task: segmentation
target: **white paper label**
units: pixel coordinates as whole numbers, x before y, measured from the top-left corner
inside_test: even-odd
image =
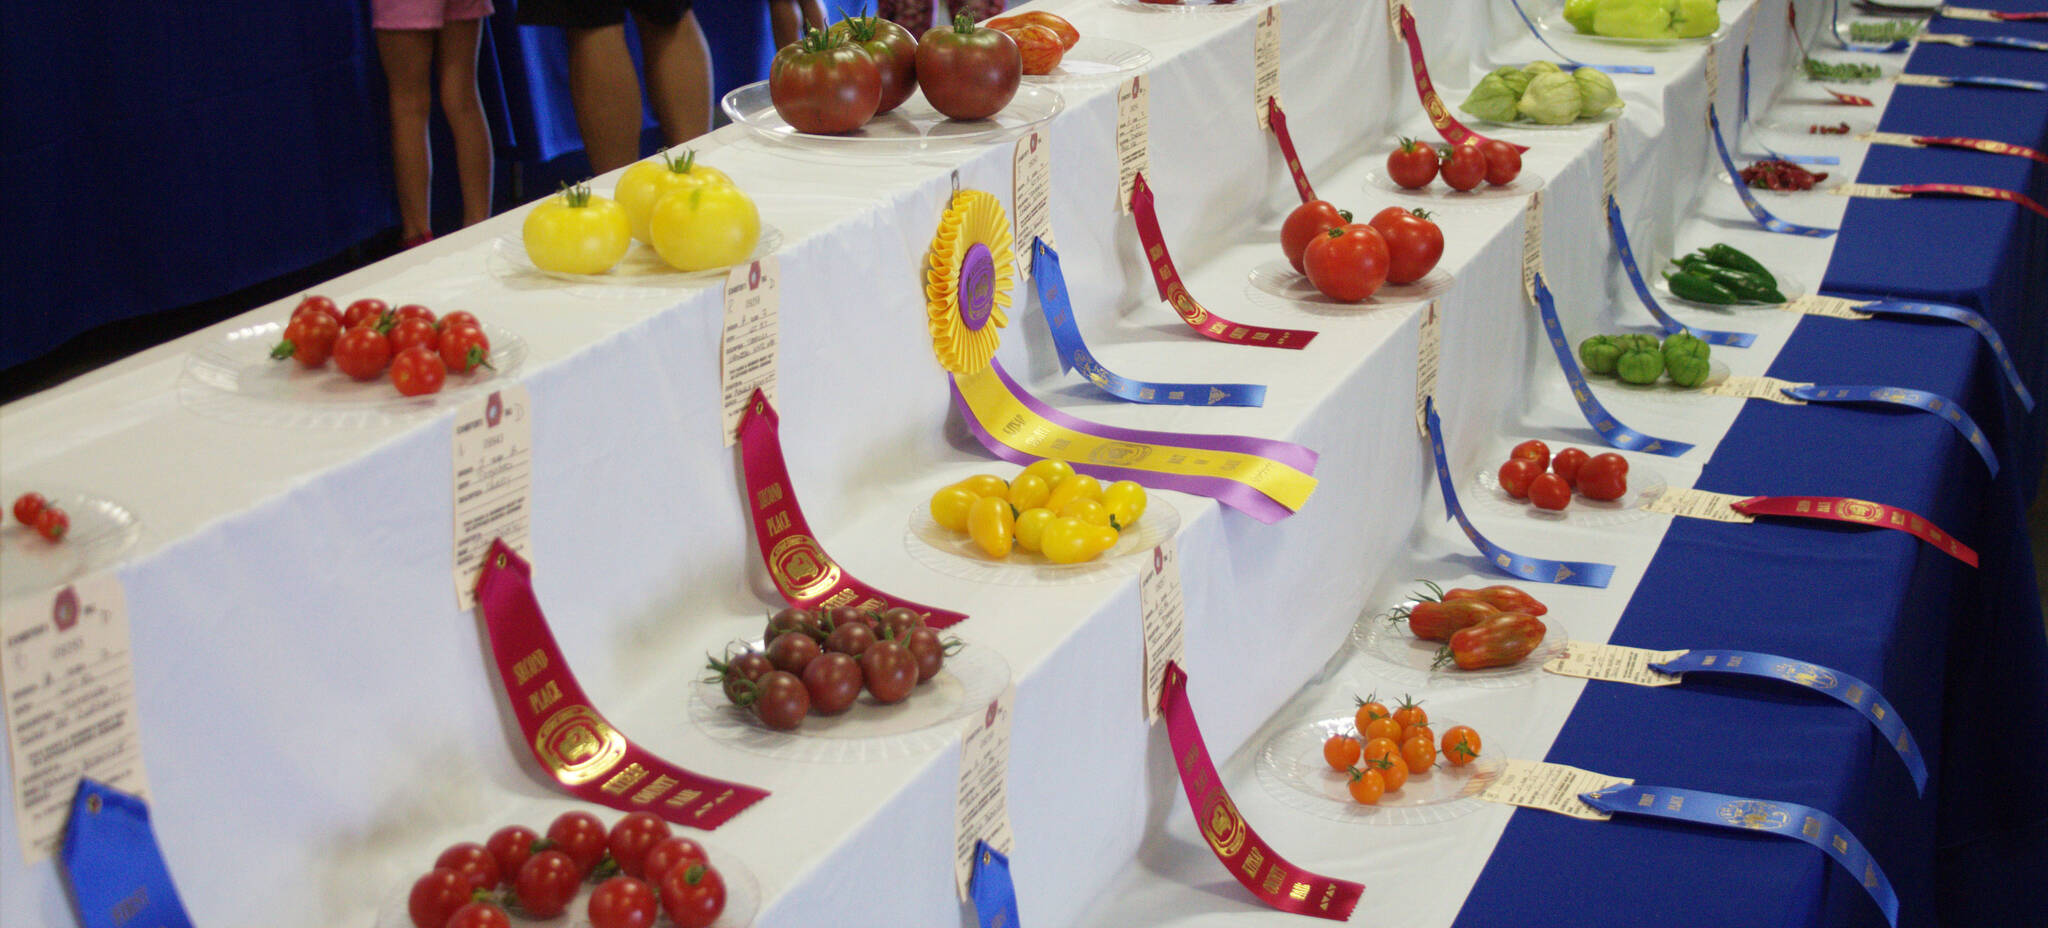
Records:
[[[1416,405],[1416,423],[1418,431],[1425,439],[1428,435],[1425,403],[1433,395],[1437,385],[1441,351],[1441,308],[1439,302],[1431,301],[1426,307],[1421,321],[1419,336]]]
[[[1731,376],[1719,383],[1704,387],[1699,391],[1704,394],[1749,399],[1761,399],[1791,405],[1804,405],[1805,401],[1783,394],[1782,389],[1812,385],[1766,377]]]
[[[1509,758],[1504,768],[1479,795],[1479,799],[1559,813],[1576,818],[1598,821],[1608,820],[1611,815],[1596,810],[1579,800],[1578,795],[1619,784],[1633,785],[1633,780],[1608,776],[1568,766]]]
[[[1970,37],[1958,34],[1951,34],[1923,33],[1915,37],[1915,42],[1945,44],[1960,47],[1967,47],[1975,44]]]
[[[1644,510],[1678,516],[1736,523],[1751,523],[1755,517],[1732,509],[1732,505],[1749,497],[1688,488],[1667,487],[1661,494],[1643,505]]]
[[[760,389],[772,405],[777,400],[777,353],[779,342],[779,259],[773,255],[730,270],[725,285],[720,364],[723,411],[722,424],[724,447],[737,444],[737,429],[755,389]]]
[[[1397,42],[1402,40],[1401,13],[1406,6],[1406,0],[1388,0],[1388,9],[1390,33]]]
[[[1753,44],[1757,21],[1761,11],[1761,6],[1751,8],[1742,45],[1746,54]]]
[[[1853,182],[1833,188],[1828,192],[1838,196],[1889,199],[1908,199],[1911,195],[1894,190],[1887,185]]]
[[[1153,551],[1151,567],[1140,571],[1141,622],[1144,651],[1143,657],[1145,716],[1148,724],[1159,719],[1165,669],[1168,662],[1184,662],[1184,602],[1175,540],[1168,540]]]
[[[532,415],[530,397],[523,384],[513,384],[465,405],[454,418],[453,469],[454,583],[462,610],[475,607],[475,586],[493,539],[501,539],[522,557],[529,552],[532,454]]]
[[[1656,651],[1592,642],[1568,641],[1565,655],[1554,658],[1543,665],[1544,671],[1565,676],[1646,686],[1669,686],[1681,683],[1681,676],[1653,670],[1649,665],[1673,660],[1686,654],[1686,650]]]
[[[1872,314],[1861,311],[1857,308],[1868,303],[1820,295],[1805,295],[1796,298],[1783,305],[1782,309],[1786,311],[1856,320],[1866,320],[1872,318]]]
[[[1016,689],[1013,682],[982,711],[969,719],[962,733],[962,754],[956,799],[956,887],[961,901],[969,900],[973,860],[978,842],[983,841],[1006,856],[1014,850],[1014,838],[1007,810],[1007,773],[1010,751],[1011,710]]]
[[[1718,102],[1720,77],[1719,54],[1718,45],[1711,44],[1707,47],[1704,62],[1708,106],[1713,106]]]
[[[1526,297],[1532,305],[1536,302],[1534,282],[1536,275],[1542,272],[1542,229],[1543,219],[1541,190],[1530,194],[1525,215],[1525,234],[1522,264],[1522,275]]]
[[[1880,132],[1865,132],[1856,136],[1856,140],[1873,144],[1883,144],[1907,147],[1922,147],[1915,139],[1913,135],[1902,133]]]
[[[1150,174],[1149,151],[1149,90],[1143,74],[1132,77],[1119,86],[1117,96],[1118,120],[1115,140],[1119,173],[1118,192],[1118,208],[1125,215],[1132,213],[1131,198],[1135,177],[1141,173]]]
[[[117,576],[110,571],[92,575],[50,595],[16,598],[0,612],[0,686],[4,686],[16,830],[26,863],[33,866],[56,852],[82,775],[136,795],[147,795],[124,593]]]
[[[1948,6],[1942,6],[1939,11],[1941,16],[1952,19],[1986,21],[1991,22],[2002,22],[1992,10],[1973,8],[1963,8]]]
[[[1048,246],[1055,246],[1051,221],[1050,144],[1046,128],[1040,128],[1018,141],[1013,151],[1013,187],[1012,194],[1013,245],[1017,266],[1017,281],[1020,286],[1030,278],[1033,239],[1043,239]]]
[[[1253,95],[1257,125],[1261,131],[1270,130],[1268,100],[1279,101],[1281,88],[1280,79],[1280,42],[1279,9],[1278,5],[1268,5],[1257,18],[1254,47]]]
[[[1896,77],[1896,83],[1900,86],[1910,86],[1940,88],[1946,88],[1952,86],[1949,80],[1940,76],[1910,73],[1902,73]]]
[[[1619,153],[1618,130],[1619,122],[1609,122],[1604,129],[1602,143],[1602,178],[1604,195],[1602,205],[1604,211],[1606,201],[1615,198],[1618,192],[1619,178]]]

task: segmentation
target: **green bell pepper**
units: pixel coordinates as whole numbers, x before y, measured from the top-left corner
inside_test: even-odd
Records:
[[[1676,272],[1665,272],[1664,276],[1673,294],[1681,298],[1696,302],[1718,305],[1730,305],[1739,301],[1736,295],[1720,284],[1701,277],[1687,270]]]
[[[1645,385],[1654,383],[1664,374],[1665,366],[1663,355],[1658,350],[1639,348],[1632,348],[1621,355],[1617,362],[1616,371],[1620,378],[1628,383]]]
[[[1752,272],[1710,263],[1702,258],[1693,258],[1681,265],[1684,272],[1725,288],[1740,302],[1771,303],[1783,303],[1785,299],[1775,286],[1760,276]]]
[[[1707,342],[1687,332],[1681,332],[1667,337],[1662,344],[1661,350],[1668,367],[1675,356],[1708,358],[1710,355],[1711,348]]]
[[[1710,374],[1710,364],[1708,356],[1703,353],[1698,355],[1679,354],[1675,355],[1667,353],[1663,358],[1666,370],[1675,384],[1685,388],[1694,388],[1700,386]]]
[[[1582,364],[1589,373],[1609,375],[1614,373],[1617,362],[1625,347],[1612,337],[1604,335],[1596,335],[1583,340],[1577,349]]]
[[[1758,276],[1770,287],[1777,288],[1777,282],[1774,276],[1764,265],[1745,253],[1725,244],[1716,243],[1697,252],[1711,263],[1721,266],[1749,272]]]

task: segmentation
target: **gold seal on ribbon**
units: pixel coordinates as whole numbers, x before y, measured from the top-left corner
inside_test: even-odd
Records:
[[[984,191],[963,190],[955,194],[939,225],[929,251],[926,288],[928,323],[936,358],[944,369],[956,374],[974,374],[986,369],[1000,341],[999,330],[1007,325],[1015,261],[1009,222],[997,197]]]

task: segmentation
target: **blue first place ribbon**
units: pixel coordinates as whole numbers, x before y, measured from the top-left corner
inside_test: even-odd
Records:
[[[1631,248],[1616,199],[1610,195],[1607,199],[1607,217],[1611,235],[1626,274],[1641,303],[1657,321],[1667,337],[1681,332],[1690,334],[1712,344],[1743,348],[1751,347],[1757,337],[1751,333],[1698,329],[1686,325],[1670,315],[1656,300],[1645,280]]]
[[[1966,438],[1983,460],[1993,477],[2000,471],[1997,457],[1981,430],[1970,416],[1953,400],[1933,392],[1888,386],[1815,384],[1783,388],[1783,394],[1810,402],[1831,403],[1859,403],[1872,402],[1894,404],[1922,410],[1942,418]]]
[[[1855,307],[1861,312],[1945,319],[1966,325],[1983,337],[1994,354],[2007,381],[2027,411],[2032,411],[2035,402],[2002,339],[1994,328],[1979,314],[1967,308],[1949,304],[1887,299],[1882,299]]]
[[[1891,925],[1897,925],[1898,899],[1888,877],[1856,836],[1831,815],[1823,811],[1794,803],[1760,800],[1698,790],[1650,786],[1619,784],[1579,795],[1580,800],[1600,812],[1637,814],[1726,828],[1768,833],[1804,841],[1836,860],[1869,892]]]
[[[1906,766],[1918,793],[1924,796],[1928,773],[1923,756],[1904,721],[1877,689],[1860,679],[1824,666],[1775,655],[1740,650],[1694,649],[1673,660],[1648,665],[1651,669],[1668,674],[1679,675],[1692,671],[1740,674],[1789,682],[1827,695],[1857,710],[1884,736]]]
[[[1564,335],[1553,298],[1541,273],[1534,274],[1534,292],[1545,330],[1544,335],[1564,372],[1574,398],[1589,424],[1593,425],[1603,441],[1616,448],[1675,457],[1682,455],[1693,448],[1691,444],[1650,436],[1623,425],[1610,414],[1593,394]]]
[[[184,910],[151,828],[147,804],[142,798],[119,791],[91,779],[81,778],[65,833],[60,859],[72,890],[82,928],[135,928],[191,928],[192,922]]]
[[[1565,54],[1548,41],[1536,24],[1524,10],[1519,0],[1510,1],[1531,33],[1543,45],[1568,64],[1563,70],[1575,70],[1579,68],[1589,68],[1593,70],[1613,74],[1655,74],[1655,67],[1644,65],[1598,65],[1581,62]]]
[[[1614,569],[1612,565],[1598,563],[1558,561],[1524,556],[1505,550],[1481,535],[1466,515],[1458,499],[1450,472],[1441,432],[1441,422],[1435,410],[1433,396],[1425,399],[1425,420],[1436,470],[1448,517],[1456,520],[1467,537],[1494,566],[1511,575],[1525,580],[1604,589],[1609,585]]]
[[[1707,108],[1708,120],[1715,147],[1729,179],[1743,204],[1760,226],[1771,232],[1821,238],[1834,236],[1838,230],[1797,225],[1778,218],[1766,210],[1744,183],[1734,163],[1722,134],[1715,106],[1710,102]]]
[[[1751,97],[1751,61],[1750,46],[1744,45],[1740,59],[1739,76],[1740,94],[1738,100],[1738,130],[1744,130],[1750,125]],[[1838,156],[1828,155],[1790,155],[1777,152],[1759,140],[1755,140],[1758,146],[1772,158],[1796,164],[1827,165],[1837,165],[1841,162]]]
[[[1106,369],[1089,351],[1078,329],[1056,251],[1037,237],[1032,242],[1032,271],[1043,316],[1051,332],[1063,372],[1077,369],[1097,388],[1126,402],[1162,405],[1262,407],[1266,386],[1246,384],[1157,383],[1126,378]]]
[[[1020,924],[1015,892],[1010,873],[1008,857],[983,840],[977,842],[969,883],[969,891],[981,928],[1014,928]]]

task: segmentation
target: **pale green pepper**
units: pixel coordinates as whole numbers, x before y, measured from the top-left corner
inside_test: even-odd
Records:
[[[1595,335],[1582,341],[1578,349],[1580,361],[1587,371],[1594,374],[1609,375],[1615,373],[1616,363],[1624,350],[1623,346],[1612,337],[1604,335]]]
[[[1661,352],[1653,349],[1633,348],[1624,352],[1617,361],[1616,372],[1621,379],[1629,383],[1643,385],[1655,383],[1664,373],[1665,365]]]
[[[1672,354],[1666,353],[1663,358],[1665,368],[1674,383],[1680,387],[1693,388],[1700,386],[1710,375],[1710,363],[1707,355]]]

